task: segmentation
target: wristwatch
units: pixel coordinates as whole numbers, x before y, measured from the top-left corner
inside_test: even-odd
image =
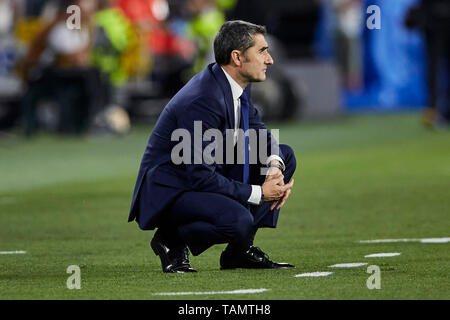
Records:
[[[264,200],[264,196],[262,186],[261,187],[261,197],[259,205],[263,204]]]
[[[281,170],[283,174],[285,170],[285,165],[282,163],[273,163],[275,164],[270,164],[269,167],[275,167]]]

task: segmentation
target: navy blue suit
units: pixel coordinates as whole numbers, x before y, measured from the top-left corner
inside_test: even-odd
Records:
[[[242,165],[195,163],[177,165],[172,162],[171,155],[173,149],[180,141],[171,141],[172,132],[181,128],[189,131],[193,141],[194,133],[194,121],[202,121],[202,133],[211,128],[219,129],[225,137],[226,129],[234,129],[234,105],[230,86],[223,71],[219,65],[211,64],[189,81],[171,100],[163,110],[152,132],[142,159],[134,192],[128,221],[136,220],[142,230],[152,230],[156,227],[170,230],[171,235],[187,244],[193,254],[198,255],[213,244],[243,241],[251,232],[259,227],[275,227],[278,219],[278,210],[269,211],[270,203],[248,208],[248,200],[252,191],[251,184],[262,185],[265,177],[260,174],[259,169],[262,165],[251,165],[250,185],[242,182]],[[295,169],[295,157],[291,148],[285,145],[279,145],[279,155],[286,164],[285,183],[289,181]],[[255,129],[265,129],[256,109],[250,103],[249,112],[249,127]],[[267,147],[277,142],[269,134]],[[203,142],[202,146],[203,150],[210,142]],[[250,85],[244,92],[249,95]],[[194,156],[194,147],[192,146],[192,160]]]

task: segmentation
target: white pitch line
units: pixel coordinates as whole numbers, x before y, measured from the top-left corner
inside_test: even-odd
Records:
[[[28,252],[24,251],[0,251],[1,256],[2,255],[15,254],[25,254]]]
[[[402,254],[400,253],[379,253],[375,254],[370,254],[365,256],[365,258],[369,258],[384,257],[389,257],[398,256]]]
[[[422,243],[446,243],[450,242],[450,238],[426,238],[419,241]]]
[[[432,243],[446,243],[450,242],[450,237],[447,237],[443,238],[433,238],[413,239],[387,239],[367,240],[360,240],[359,243],[385,243],[406,242],[411,242]]]
[[[361,240],[358,242],[363,243],[387,243],[404,242],[417,242],[421,240],[419,239],[378,239],[376,240]]]
[[[321,277],[328,276],[334,273],[332,272],[314,272],[310,273],[306,273],[300,274],[295,275],[295,277]]]
[[[363,266],[369,264],[367,263],[344,263],[340,264],[337,264],[329,266],[331,268],[350,268]]]
[[[221,291],[201,292],[175,292],[157,293],[153,293],[153,295],[167,296],[188,295],[207,295],[228,294],[249,294],[260,293],[265,292],[271,290],[269,289],[262,288],[260,289],[244,289],[228,291]]]

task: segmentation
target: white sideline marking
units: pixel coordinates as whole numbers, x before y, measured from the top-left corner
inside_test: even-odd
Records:
[[[421,240],[419,239],[379,239],[377,240],[361,240],[358,242],[363,243],[386,243],[403,242],[416,242]]]
[[[327,276],[333,274],[333,272],[315,272],[311,273],[306,273],[295,275],[295,277],[322,277]]]
[[[334,268],[347,268],[358,267],[363,266],[369,264],[367,263],[343,263],[341,264],[337,264],[329,266],[329,267]]]
[[[419,241],[422,243],[446,243],[450,242],[450,238],[426,238]]]
[[[157,293],[153,293],[153,295],[169,296],[184,295],[206,295],[227,294],[249,294],[260,293],[265,292],[271,290],[269,289],[262,288],[260,289],[244,289],[228,291],[222,291],[202,292],[175,292]]]
[[[0,251],[0,254],[4,255],[11,254],[25,254],[28,252],[24,251]]]
[[[363,243],[383,243],[404,242],[411,242],[432,243],[446,243],[450,242],[450,237],[445,237],[443,238],[433,238],[413,239],[387,239],[367,240],[361,240],[358,242]]]
[[[402,253],[378,253],[376,254],[370,254],[365,256],[365,258],[369,258],[382,257],[389,257],[398,256]]]

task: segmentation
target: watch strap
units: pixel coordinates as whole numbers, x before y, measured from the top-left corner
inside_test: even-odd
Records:
[[[279,169],[283,172],[285,171],[285,166],[278,163],[274,163],[276,164],[270,164],[269,167],[275,167]]]

